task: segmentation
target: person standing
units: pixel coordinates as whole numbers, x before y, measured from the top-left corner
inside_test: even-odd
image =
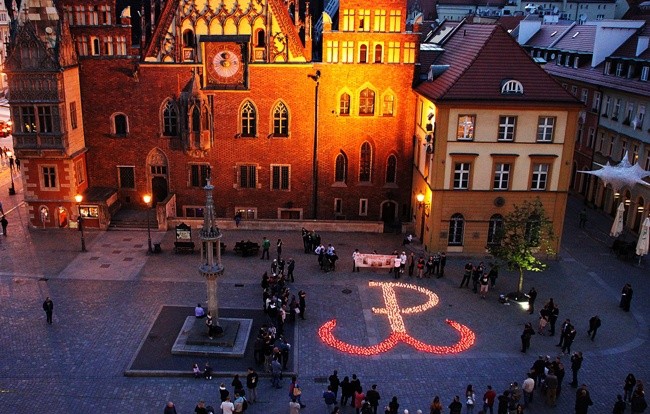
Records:
[[[534,312],[534,304],[537,296],[537,292],[535,288],[536,287],[531,287],[531,288],[527,294],[528,302],[528,306],[529,314],[533,314]]]
[[[571,324],[569,319],[567,317],[561,326],[560,331],[560,336],[559,343],[555,345],[564,349],[564,342],[567,335],[570,331]]]
[[[636,382],[637,382],[635,376],[631,373],[629,373],[625,379],[624,386],[624,400],[629,402],[631,399]]]
[[[557,393],[558,379],[553,370],[549,369],[548,373],[545,378],[544,383],[547,387],[546,394],[546,402],[548,406],[555,407],[556,405],[556,399]]]
[[[485,299],[487,295],[489,287],[489,278],[487,273],[483,273],[483,274],[480,279],[479,284],[480,282],[480,298]]]
[[[614,405],[612,413],[615,414],[624,414],[627,406],[623,398],[620,394],[617,394],[617,399]]]
[[[303,321],[305,319],[306,301],[306,294],[307,293],[302,290],[301,289],[298,293],[299,299],[299,305],[298,309],[300,310],[300,317]]]
[[[293,258],[289,258],[287,264],[287,279],[291,282],[295,282],[294,275],[293,273],[295,268],[295,261]]]
[[[440,272],[440,261],[441,259],[440,252],[438,252],[433,255],[432,262],[432,269],[431,274],[434,275],[438,276]]]
[[[523,331],[521,335],[521,339],[522,347],[521,352],[524,353],[528,350],[530,346],[530,342],[532,335],[535,335],[535,331],[530,323],[526,323]]]
[[[277,259],[279,260],[281,259],[282,249],[283,242],[282,242],[281,238],[278,238],[276,246],[277,250]]]
[[[169,401],[166,405],[163,414],[177,414],[177,412],[175,406],[173,402]]]
[[[584,229],[587,221],[587,212],[586,208],[583,208],[579,213],[579,228],[580,228]]]
[[[417,263],[417,278],[422,280],[423,276],[425,264],[425,261],[423,257],[424,256],[420,256]]]
[[[377,414],[378,405],[381,398],[379,393],[377,390],[377,384],[372,384],[371,389],[367,391],[366,396],[366,400],[369,404],[372,410],[373,414]]]
[[[596,315],[589,319],[589,330],[587,331],[588,335],[591,335],[591,340],[593,341],[596,335],[597,331],[600,327],[601,325],[601,321],[598,315]]]
[[[523,403],[524,408],[527,408],[529,404],[533,402],[534,391],[535,385],[535,381],[532,373],[528,373],[526,379],[522,383],[522,388],[524,400],[524,405]]]
[[[266,257],[267,260],[270,260],[269,255],[270,241],[267,237],[263,237],[262,246],[262,253],[261,260],[262,260]]]
[[[569,323],[569,327],[568,331],[565,336],[563,348],[562,346],[562,352],[566,354],[570,354],[571,352],[571,346],[576,336],[576,330],[574,326],[570,324]]]
[[[448,412],[451,414],[461,414],[462,408],[462,404],[460,400],[459,396],[455,396],[453,401],[452,401],[448,407],[450,411]]]
[[[272,384],[273,387],[277,389],[281,389],[280,381],[282,372],[282,367],[280,363],[280,362],[275,359],[272,359],[271,362]]]
[[[414,273],[415,265],[416,261],[414,252],[411,252],[408,258],[408,274],[411,278],[412,277]]]
[[[559,308],[555,304],[553,298],[550,298],[548,302],[545,306],[548,316],[549,323],[551,327],[550,328],[550,336],[555,336],[555,328],[557,320],[559,316]]]
[[[488,409],[490,413],[491,414],[493,414],[493,407],[495,400],[497,396],[496,392],[492,389],[491,385],[488,385],[486,391],[483,396],[483,403],[484,401],[483,410],[484,414],[487,414]]]
[[[46,297],[45,301],[43,303],[42,307],[46,314],[46,319],[48,324],[52,324],[52,318],[54,305],[53,302],[50,297]]]
[[[336,396],[332,390],[331,386],[328,385],[326,391],[324,391],[322,396],[324,400],[325,406],[326,404],[326,414],[331,414],[337,401]]]
[[[469,281],[470,281],[473,269],[473,266],[471,262],[467,262],[464,268],[464,272],[462,282],[461,280],[460,289],[464,286],[468,287],[469,285]]]
[[[447,257],[446,259],[446,254],[445,252],[441,252],[440,255],[440,272],[438,276],[438,278],[442,278],[444,275],[446,263]]]
[[[340,404],[342,407],[346,406],[350,398],[353,396],[354,392],[353,386],[351,382],[350,381],[348,376],[345,376],[343,380],[340,385],[341,385],[341,395]]]
[[[256,389],[258,384],[259,377],[255,370],[251,367],[249,367],[247,376],[246,381],[248,399],[251,404],[257,402],[257,393]]]
[[[585,384],[583,384],[578,390],[576,394],[575,409],[575,414],[587,414],[588,412],[589,406],[593,405],[593,402],[590,397],[589,393]]]
[[[2,228],[2,232],[5,237],[7,236],[7,232],[8,220],[7,220],[5,215],[4,214],[0,220],[0,224]]]
[[[572,378],[571,387],[576,388],[578,387],[578,371],[580,370],[583,360],[582,352],[578,351],[571,356],[571,362]]]
[[[334,370],[332,375],[330,375],[328,379],[331,389],[335,396],[336,397],[338,398],[338,392],[340,384],[340,381],[337,374],[338,374],[337,370]]]
[[[290,402],[289,403],[289,414],[299,414],[301,406],[300,403],[298,403],[295,397],[292,397]]]
[[[353,264],[353,268],[352,272],[359,272],[359,267],[357,266],[357,262],[356,262],[359,255],[360,254],[359,249],[355,249],[352,255]]]
[[[633,291],[632,287],[630,283],[626,283],[623,288],[621,294],[622,292],[621,297],[620,306],[624,311],[628,312],[630,309],[631,300],[632,300]]]
[[[475,399],[476,397],[471,384],[468,384],[465,395],[466,401],[466,413],[469,414],[473,414],[473,410],[475,405]]]
[[[631,414],[637,414],[645,412],[648,405],[645,399],[644,391],[638,387],[637,387],[631,399]]]

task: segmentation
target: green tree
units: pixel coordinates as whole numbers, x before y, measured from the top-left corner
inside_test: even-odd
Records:
[[[540,198],[530,201],[526,200],[520,205],[514,205],[513,210],[504,217],[503,223],[497,230],[496,237],[496,243],[488,245],[487,249],[491,255],[504,264],[512,271],[519,270],[519,278],[515,299],[523,298],[524,271],[531,271],[539,272],[545,270],[547,266],[541,259],[542,254],[546,257],[553,254],[552,242],[555,238],[552,223],[547,216]]]

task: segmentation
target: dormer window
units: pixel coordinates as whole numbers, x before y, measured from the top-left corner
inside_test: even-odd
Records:
[[[515,80],[507,80],[502,84],[501,93],[502,94],[519,94],[519,95],[523,94],[524,90],[523,91],[523,86],[519,81]]]

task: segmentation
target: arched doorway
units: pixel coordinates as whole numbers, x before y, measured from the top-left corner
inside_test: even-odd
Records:
[[[389,224],[394,224],[397,220],[397,203],[393,201],[384,201],[381,205],[381,219],[384,223]]]
[[[163,201],[168,196],[168,163],[167,156],[158,148],[154,148],[149,154],[147,158],[148,171],[150,178],[152,198],[153,204]]]

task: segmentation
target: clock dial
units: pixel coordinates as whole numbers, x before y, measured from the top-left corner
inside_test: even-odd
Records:
[[[225,78],[229,78],[233,76],[239,72],[241,66],[239,58],[236,54],[229,50],[219,50],[215,55],[212,62],[213,67],[216,73],[220,76]]]

